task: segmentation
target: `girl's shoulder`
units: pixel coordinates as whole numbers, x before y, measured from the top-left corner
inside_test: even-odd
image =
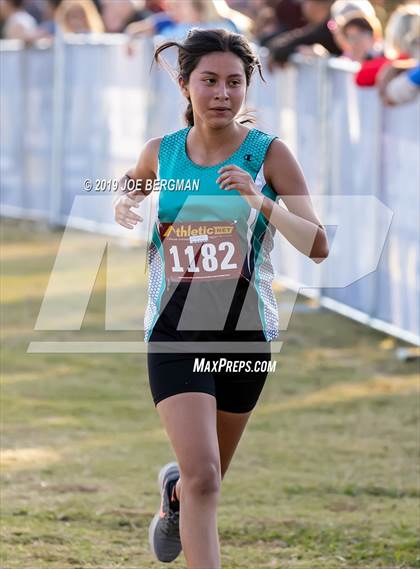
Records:
[[[282,146],[282,144],[279,140],[277,135],[272,133],[266,132],[254,126],[248,136],[248,148],[256,162],[261,165],[268,160],[273,152],[273,147],[278,147],[278,145]]]
[[[136,167],[136,171],[141,171],[145,170],[154,172],[156,174],[158,167],[158,159],[160,148],[161,142],[163,137],[155,137],[147,140],[143,146],[141,150],[140,155],[138,159]]]

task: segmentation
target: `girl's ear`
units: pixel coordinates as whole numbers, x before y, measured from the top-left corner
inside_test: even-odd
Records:
[[[184,79],[181,77],[178,78],[178,83],[182,92],[185,97],[189,100],[189,91],[187,86],[185,83]]]

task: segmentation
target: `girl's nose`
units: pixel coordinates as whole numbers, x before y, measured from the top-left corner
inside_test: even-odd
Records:
[[[228,94],[227,89],[225,85],[224,85],[220,87],[216,96],[217,99],[226,99],[228,98]]]

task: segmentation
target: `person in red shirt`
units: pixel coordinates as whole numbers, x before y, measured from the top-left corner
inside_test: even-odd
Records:
[[[363,87],[375,85],[376,77],[381,68],[390,61],[383,53],[383,37],[381,24],[378,19],[358,12],[351,12],[344,17],[336,19],[334,33],[336,40],[341,46],[345,56],[361,64],[360,70],[356,73],[355,78],[356,84]]]

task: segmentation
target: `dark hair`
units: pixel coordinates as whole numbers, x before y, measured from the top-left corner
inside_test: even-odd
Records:
[[[373,28],[368,21],[364,18],[358,17],[360,18],[355,18],[351,19],[344,24],[343,29],[343,31],[345,34],[349,27],[355,27],[362,31],[371,33],[372,35],[374,31]]]
[[[178,48],[178,77],[182,77],[187,85],[191,74],[198,64],[201,58],[206,55],[213,52],[230,52],[235,54],[243,61],[247,88],[249,85],[256,67],[263,81],[265,81],[261,69],[261,64],[258,58],[254,53],[248,41],[243,35],[227,31],[223,29],[214,29],[206,30],[197,28],[192,28],[183,42],[169,41],[160,45],[155,51],[152,63],[155,61],[159,64],[159,54],[166,49],[174,46]],[[194,125],[193,109],[191,101],[189,101],[184,117],[189,127]],[[254,118],[249,118],[239,122],[255,122]]]
[[[8,0],[11,5],[15,8],[21,8],[23,5],[23,1],[25,0]]]
[[[47,0],[48,2],[52,7],[54,9],[58,8],[62,1],[63,0]]]

